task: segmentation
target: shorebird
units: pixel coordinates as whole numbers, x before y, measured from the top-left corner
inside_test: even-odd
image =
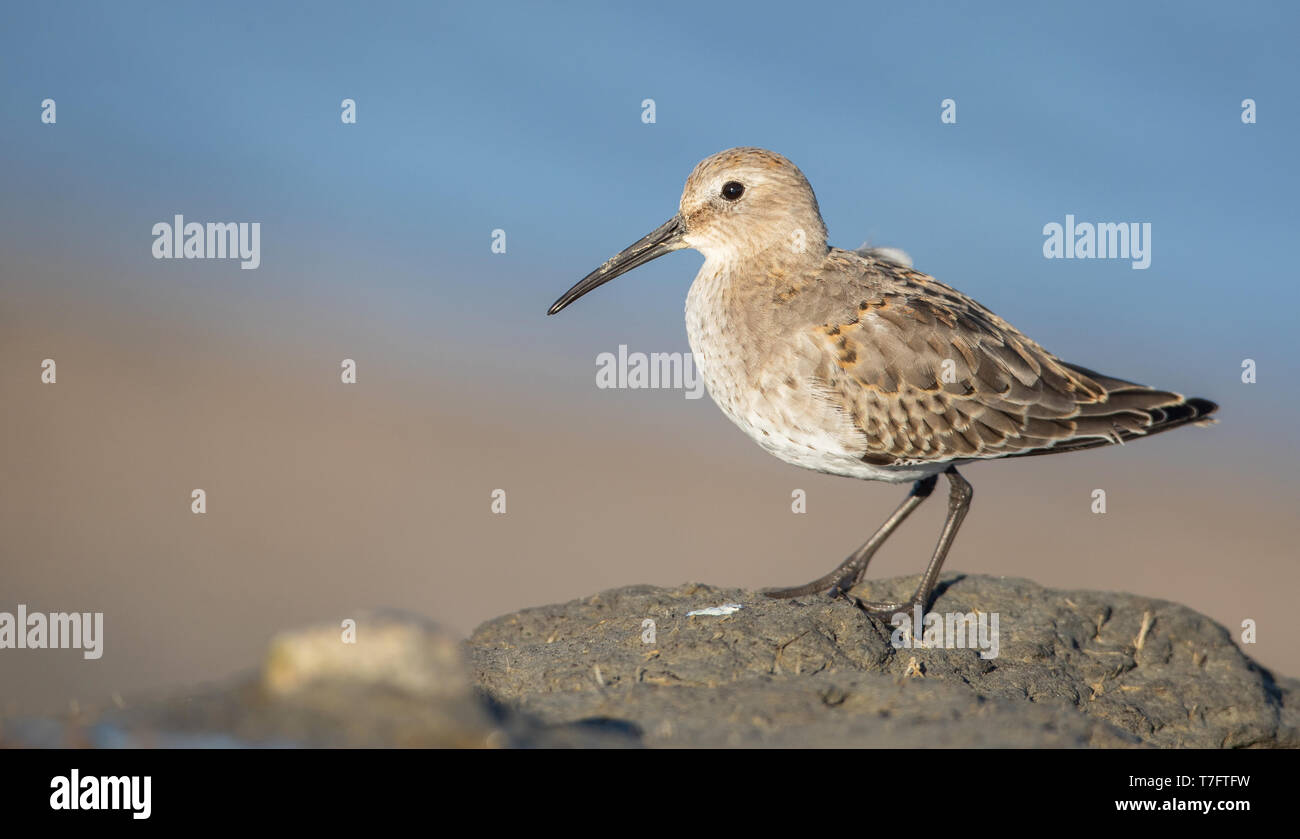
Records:
[[[686,324],[694,360],[709,393],[723,412],[763,448],[785,462],[820,472],[862,479],[913,484],[904,500],[870,539],[828,574],[803,586],[763,590],[769,597],[786,598],[825,592],[849,597],[867,612],[884,617],[904,610],[923,615],[974,492],[957,467],[977,461],[1067,452],[1124,442],[1205,419],[1218,408],[1213,402],[1139,385],[1062,361],[975,300],[913,268],[898,252],[885,249],[844,250],[828,246],[825,226],[812,188],[801,171],[783,156],[760,148],[732,148],[702,160],[687,179],[676,215],[581,279],[548,309],[552,316],[592,290],[641,265],[673,251],[692,247],[706,258],[686,298]],[[948,513],[937,544],[912,598],[906,602],[865,601],[851,594],[883,542],[933,490],[941,472],[950,485]]]

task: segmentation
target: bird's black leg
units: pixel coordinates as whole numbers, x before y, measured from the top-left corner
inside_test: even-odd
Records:
[[[860,582],[872,557],[889,536],[932,491],[938,476],[932,475],[915,482],[907,497],[868,541],[831,572],[816,580],[801,586],[777,589],[764,589],[762,593],[771,598],[789,598],[814,594],[826,590],[833,597],[843,594]]]
[[[869,613],[882,617],[889,617],[899,612],[916,611],[923,616],[940,574],[941,569],[958,530],[968,511],[973,495],[973,487],[957,472],[956,468],[950,466],[945,472],[950,483],[949,511],[935,551],[915,593],[908,603],[866,601],[858,600],[858,605]]]

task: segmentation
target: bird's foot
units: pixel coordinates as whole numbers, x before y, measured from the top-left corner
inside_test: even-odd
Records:
[[[889,623],[894,616],[901,613],[907,615],[913,621],[918,613],[924,618],[924,605],[922,601],[914,600],[906,602],[878,601],[866,600],[849,595],[849,599],[859,608],[868,614]]]
[[[761,590],[762,595],[775,599],[785,599],[804,596],[809,596],[824,592],[833,599],[839,597],[851,599],[847,592],[858,583],[862,572],[861,568],[850,566],[838,568],[822,578],[800,586],[784,588],[769,588]]]

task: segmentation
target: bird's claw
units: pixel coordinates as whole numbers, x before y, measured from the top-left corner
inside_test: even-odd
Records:
[[[859,598],[851,597],[852,602],[860,609],[870,615],[885,621],[890,621],[896,615],[900,613],[908,615],[910,619],[914,619],[917,613],[924,614],[924,609],[922,603],[914,600],[906,603],[866,600]]]

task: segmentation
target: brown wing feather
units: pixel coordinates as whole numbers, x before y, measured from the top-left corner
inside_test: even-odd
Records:
[[[824,359],[815,385],[830,403],[847,413],[863,438],[864,460],[879,465],[910,465],[923,462],[1023,456],[1110,445],[1200,420],[1216,409],[1213,403],[1108,377],[1061,361],[975,301],[928,276],[903,266],[853,255],[864,263],[863,281],[854,288],[862,297],[831,321],[813,328],[810,332]]]

